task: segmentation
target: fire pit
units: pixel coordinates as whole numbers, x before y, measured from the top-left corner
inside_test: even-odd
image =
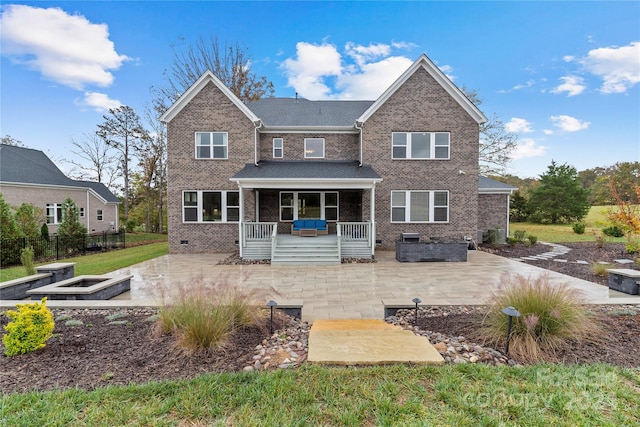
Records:
[[[125,292],[130,290],[130,280],[132,276],[89,276],[83,275],[31,290],[26,293],[34,300],[40,300],[43,296],[51,300],[107,300]]]

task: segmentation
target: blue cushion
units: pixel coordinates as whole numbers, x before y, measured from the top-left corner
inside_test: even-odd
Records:
[[[295,220],[293,223],[293,229],[295,230],[299,230],[303,228],[304,228],[303,225],[304,221],[302,220]]]
[[[315,220],[315,228],[318,230],[325,230],[327,229],[327,225],[326,220]]]

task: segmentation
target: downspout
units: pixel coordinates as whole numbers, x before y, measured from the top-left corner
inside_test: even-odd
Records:
[[[363,124],[361,121],[360,125],[356,120],[354,127],[359,130],[359,141],[360,145],[359,160],[359,167],[362,167],[363,163]]]
[[[258,167],[258,129],[262,127],[262,123],[260,119],[258,119],[254,124],[254,165]]]

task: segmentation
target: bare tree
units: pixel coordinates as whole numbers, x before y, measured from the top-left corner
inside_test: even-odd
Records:
[[[480,169],[480,173],[484,175],[503,175],[509,162],[510,162],[512,153],[518,145],[519,139],[517,135],[506,130],[504,123],[494,114],[488,121],[480,126],[480,147],[479,151]],[[482,100],[475,90],[469,90],[463,87],[461,89],[468,99],[478,107],[482,104]]]
[[[166,87],[151,89],[164,99],[160,102],[154,101],[154,109],[158,110],[158,106],[164,111],[167,105],[171,104],[195,82],[205,71],[209,70],[217,77],[240,99],[246,102],[259,99],[265,96],[271,96],[274,92],[273,83],[263,76],[256,76],[251,70],[251,59],[246,49],[241,47],[239,43],[221,46],[217,38],[212,36],[207,38],[201,36],[194,44],[190,44],[185,50],[177,51],[175,45],[172,46],[174,56],[170,70],[164,70],[167,83]]]
[[[130,162],[132,161],[131,157],[137,149],[141,149],[150,139],[148,132],[142,125],[139,117],[131,107],[126,106],[122,106],[117,108],[109,110],[109,116],[105,115],[103,124],[98,125],[98,130],[96,133],[108,146],[112,147],[120,153],[118,157],[119,167],[124,180],[124,217],[125,223],[128,219],[129,208],[130,202],[130,175],[131,171]]]
[[[74,148],[70,151],[84,161],[70,160],[65,160],[74,166],[72,173],[78,178],[92,180],[103,183],[110,188],[115,188],[115,182],[120,175],[117,163],[117,155],[114,154],[114,149],[96,134],[84,133],[81,140],[73,138],[70,141]]]
[[[24,143],[21,141],[14,138],[7,134],[8,135],[6,135],[0,139],[0,144],[11,145],[21,147],[25,147]]]

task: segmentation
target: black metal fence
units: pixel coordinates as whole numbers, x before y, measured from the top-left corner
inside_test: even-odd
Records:
[[[2,267],[21,264],[20,258],[21,250],[27,247],[32,247],[34,252],[34,261],[40,261],[53,259],[58,260],[75,256],[108,251],[125,247],[125,232],[121,231],[117,233],[106,233],[90,235],[64,236],[55,235],[48,238],[48,239],[40,237],[4,239],[0,240],[0,266]]]

